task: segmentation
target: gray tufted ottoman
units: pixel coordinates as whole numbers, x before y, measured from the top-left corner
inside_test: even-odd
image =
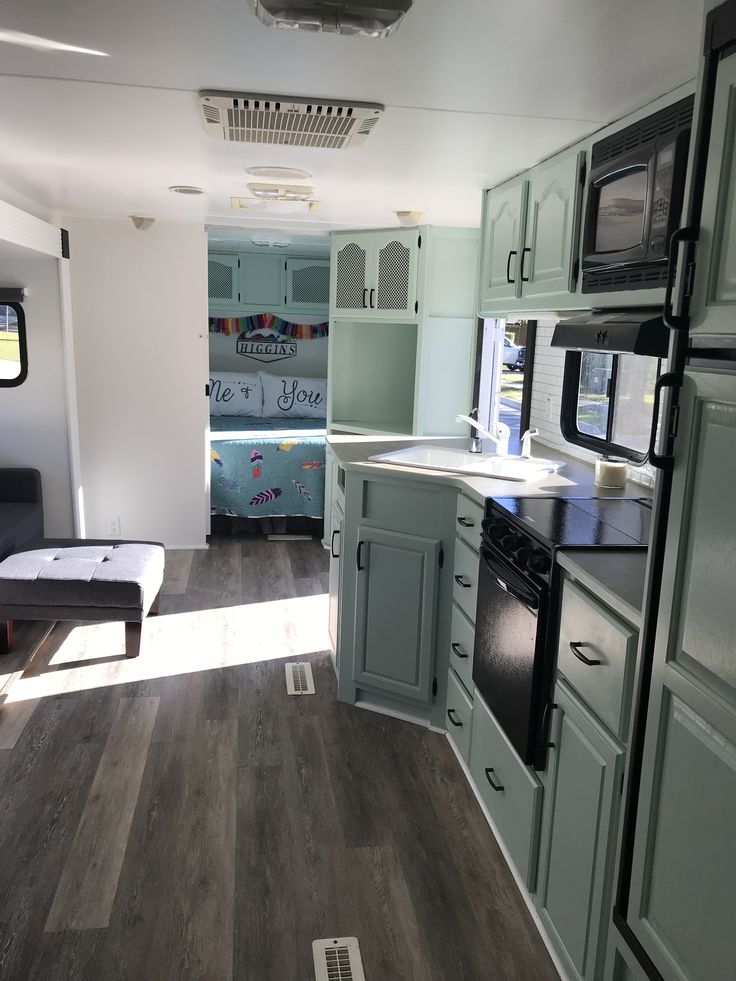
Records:
[[[46,540],[30,550],[15,553],[0,563],[0,618],[12,624],[12,620],[89,621],[125,621],[126,657],[135,657],[139,654],[143,619],[148,613],[157,614],[164,567],[164,547],[159,543],[74,540]],[[0,640],[0,651],[9,649],[10,631],[4,630]]]

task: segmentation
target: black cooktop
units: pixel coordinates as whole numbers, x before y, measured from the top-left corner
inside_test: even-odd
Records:
[[[647,498],[570,498],[548,497],[493,497],[486,501],[486,517],[490,516],[491,504],[506,512],[520,528],[524,528],[542,543],[552,548],[598,546],[619,547],[636,546],[641,547],[647,545],[651,518],[651,500]]]

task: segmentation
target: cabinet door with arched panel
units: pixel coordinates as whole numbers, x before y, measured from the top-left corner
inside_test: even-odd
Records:
[[[495,300],[521,296],[520,259],[523,247],[524,220],[528,187],[528,182],[523,179],[517,179],[485,193],[480,293],[479,304],[481,313],[494,308]]]
[[[374,238],[373,246],[374,266],[375,273],[369,296],[369,305],[374,315],[399,319],[414,318],[418,315],[417,284],[418,257],[422,235],[417,231],[406,230],[386,233],[377,233]]]
[[[372,270],[372,257],[371,252],[372,238],[371,233],[352,233],[348,236],[333,236],[330,295],[330,311],[332,316],[370,316],[370,311],[368,303]]]

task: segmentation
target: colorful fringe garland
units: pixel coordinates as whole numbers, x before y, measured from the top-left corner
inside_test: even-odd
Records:
[[[296,324],[281,319],[274,314],[265,313],[247,317],[223,318],[209,318],[209,332],[228,336],[259,331],[273,331],[284,337],[292,338],[296,340],[315,339],[327,337],[328,333],[328,323],[310,324]]]

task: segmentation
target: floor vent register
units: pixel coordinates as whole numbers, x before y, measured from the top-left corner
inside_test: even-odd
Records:
[[[315,689],[311,664],[308,662],[290,662],[285,665],[287,691],[289,695],[300,695],[315,694]]]
[[[315,970],[315,981],[365,981],[365,977],[357,938],[353,937],[345,938],[330,938],[313,941],[313,954]]]

